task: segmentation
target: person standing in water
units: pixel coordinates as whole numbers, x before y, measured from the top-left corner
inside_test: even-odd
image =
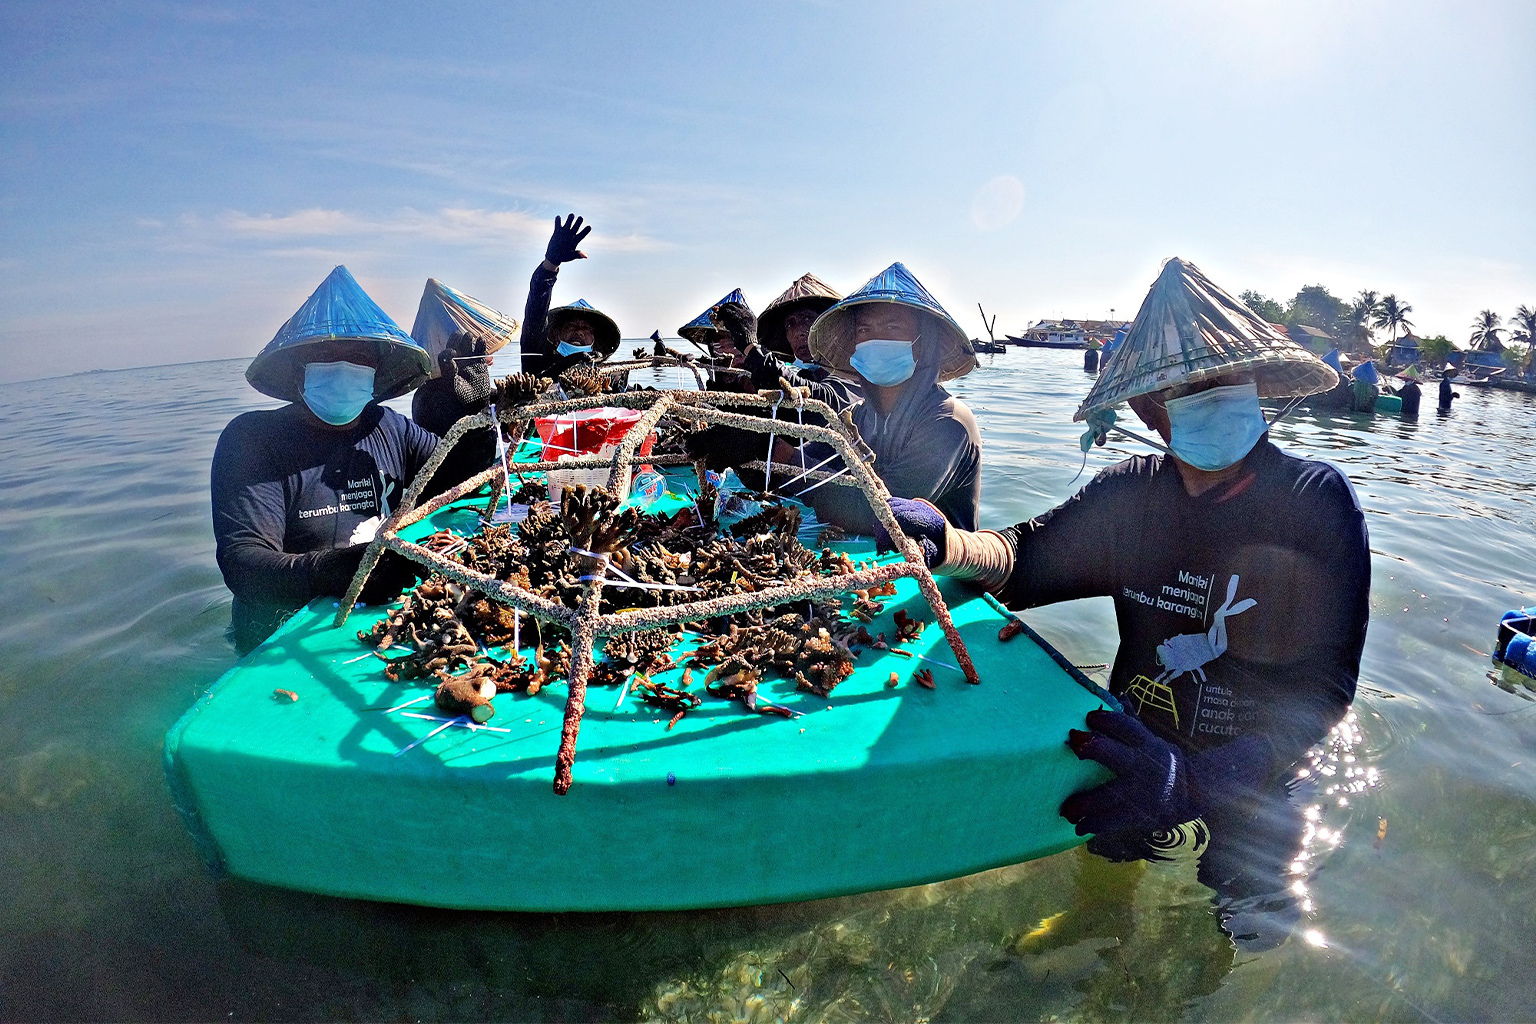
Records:
[[[1400,416],[1404,419],[1416,419],[1419,413],[1422,395],[1419,372],[1416,366],[1409,366],[1400,376],[1404,381],[1397,393],[1401,400]]]
[[[1365,520],[1350,482],[1334,466],[1285,454],[1270,441],[1259,399],[1303,396],[1332,389],[1338,375],[1180,259],[1168,260],[1126,338],[1086,397],[1076,417],[1090,423],[1089,443],[1115,428],[1112,407],[1124,401],[1161,440],[1166,454],[1131,458],[1105,469],[1078,493],[1051,511],[1001,531],[970,532],[924,501],[894,499],[890,505],[905,533],[918,542],[934,572],[972,580],[1015,610],[1099,595],[1114,599],[1120,640],[1108,686],[1127,710],[1095,712],[1067,738],[1074,753],[1110,768],[1114,780],[1071,796],[1060,810],[1094,851],[1116,860],[1152,856],[1160,835],[1200,817],[1216,832],[1243,828],[1254,793],[1277,793],[1298,761],[1344,716],[1354,696],[1369,612],[1370,558]]]
[[[292,612],[317,597],[343,597],[370,541],[436,447],[437,437],[378,402],[410,392],[428,377],[429,355],[372,301],[344,267],[337,267],[251,363],[245,377],[259,392],[290,403],[279,409],[248,412],[233,419],[220,435],[211,466],[211,502],[218,565],[234,597],[231,630],[237,652],[243,655],[269,636]],[[370,578],[362,599],[372,604],[392,598],[417,578],[410,562],[387,552]]]
[[[1438,391],[1438,411],[1447,412],[1451,410],[1453,401],[1460,397],[1459,393],[1454,392],[1452,388],[1452,378],[1455,372],[1454,368],[1448,366],[1443,370]]]
[[[941,383],[967,375],[977,364],[969,338],[932,295],[898,261],[821,315],[810,330],[809,346],[817,362],[837,373],[853,377],[861,383],[862,397],[852,408],[853,425],[876,456],[873,469],[894,496],[925,499],[961,529],[975,529],[979,513],[981,444],[977,423],[968,406],[948,393]],[[819,516],[852,533],[874,534],[876,522],[861,492],[833,485],[804,491]]]
[[[565,306],[549,308],[561,264],[588,258],[578,247],[592,230],[581,219],[572,213],[563,222],[557,217],[544,259],[533,273],[525,306],[521,347],[521,366],[523,372],[554,379],[573,367],[603,362],[617,351],[621,338],[617,323],[581,298]]]

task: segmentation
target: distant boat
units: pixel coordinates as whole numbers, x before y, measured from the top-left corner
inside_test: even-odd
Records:
[[[1022,347],[1073,350],[1084,350],[1088,345],[1085,340],[1044,340],[1033,338],[1009,335],[1005,335],[1006,343]]]
[[[973,348],[977,353],[992,354],[998,354],[1006,352],[1007,348],[1006,342],[996,341],[984,341],[972,338],[971,341]]]
[[[1008,343],[1024,347],[1077,350],[1086,349],[1094,340],[1105,345],[1129,327],[1128,322],[1111,320],[1042,320],[1026,330],[1021,336],[1006,335]]]

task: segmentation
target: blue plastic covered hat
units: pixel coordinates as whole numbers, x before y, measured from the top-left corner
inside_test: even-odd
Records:
[[[251,363],[246,372],[247,381],[259,392],[284,401],[298,401],[301,396],[302,366],[324,356],[317,348],[333,341],[362,341],[375,343],[377,350],[374,395],[380,401],[409,392],[427,379],[431,366],[430,356],[371,299],[344,266],[337,266]]]
[[[680,336],[694,343],[707,348],[714,334],[719,330],[710,319],[710,310],[718,306],[734,302],[750,308],[741,289],[736,288],[706,309],[698,316],[681,327],[678,332]]]
[[[428,279],[411,332],[412,338],[425,349],[434,362],[433,374],[437,376],[438,368],[435,362],[455,335],[464,333],[484,343],[486,355],[495,353],[511,341],[518,329],[518,322],[477,299],[460,292],[434,279]]]
[[[810,332],[809,343],[813,354],[819,363],[849,374],[853,373],[850,361],[856,342],[856,307],[873,303],[892,303],[907,306],[925,313],[936,328],[937,338],[929,337],[929,327],[924,326],[924,341],[932,345],[936,340],[941,347],[938,357],[938,380],[942,382],[964,376],[978,365],[969,337],[939,303],[901,263],[897,261],[860,288],[830,308],[817,319]]]
[[[557,327],[573,319],[583,319],[591,325],[594,337],[593,353],[599,361],[606,359],[614,354],[620,345],[621,337],[619,328],[615,321],[589,304],[583,299],[578,299],[573,303],[550,310],[547,317],[547,331],[552,334]]]
[[[1370,384],[1379,384],[1380,376],[1373,361],[1368,360],[1354,369],[1352,375],[1355,380]]]

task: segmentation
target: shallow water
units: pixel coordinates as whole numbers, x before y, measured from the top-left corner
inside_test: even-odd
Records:
[[[313,897],[209,878],[173,811],[159,769],[162,734],[233,658],[223,634],[230,604],[215,565],[207,499],[207,466],[219,431],[237,412],[273,404],[244,386],[242,360],[80,376],[0,386],[0,568],[9,585],[0,645],[0,1019],[829,1019],[1526,1019],[1536,1012],[1536,701],[1493,685],[1487,655],[1501,612],[1536,599],[1536,398],[1470,388],[1445,418],[1428,404],[1420,419],[1298,416],[1274,431],[1283,448],[1336,462],[1351,476],[1367,513],[1374,559],[1372,618],[1354,715],[1318,759],[1306,843],[1293,874],[1303,915],[1288,940],[1261,953],[1233,947],[1190,863],[1115,867],[1076,852],[939,885],[794,906],[676,915],[506,915],[453,913]],[[1071,493],[1081,461],[1070,416],[1087,385],[1077,353],[1015,351],[992,358],[955,388],[979,414],[986,448],[983,524],[1000,526],[1044,510]],[[1107,600],[1034,611],[1029,619],[1077,664],[1109,662],[1116,642]],[[806,870],[837,854],[805,836]],[[1084,476],[1133,449],[1095,450]],[[581,876],[552,844],[548,870]]]

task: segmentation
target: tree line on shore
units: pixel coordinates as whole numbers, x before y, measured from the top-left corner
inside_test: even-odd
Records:
[[[1413,337],[1412,305],[1392,294],[1383,295],[1371,290],[1362,290],[1352,299],[1339,298],[1321,284],[1303,286],[1286,304],[1251,289],[1242,293],[1240,299],[1265,320],[1287,327],[1305,326],[1324,331],[1337,341],[1340,349],[1358,356],[1385,358],[1390,347],[1404,337],[1416,338],[1423,362],[1440,366],[1456,345],[1443,334],[1431,337]],[[1482,310],[1474,319],[1467,345],[1472,351],[1501,353],[1512,370],[1536,371],[1536,308],[1521,304],[1507,322],[1494,310]],[[1386,332],[1383,342],[1376,332]]]

